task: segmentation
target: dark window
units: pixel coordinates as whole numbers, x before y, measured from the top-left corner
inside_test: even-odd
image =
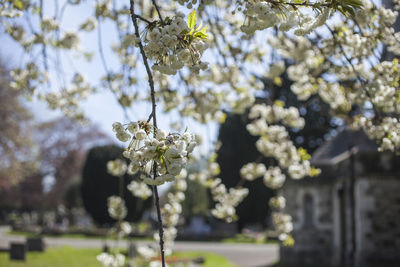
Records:
[[[304,221],[303,228],[313,228],[314,226],[314,201],[313,197],[309,194],[306,194],[304,197],[304,204],[303,202],[304,208]]]

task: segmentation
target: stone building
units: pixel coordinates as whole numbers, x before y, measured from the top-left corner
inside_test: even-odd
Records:
[[[353,267],[389,267],[400,266],[400,157],[388,152],[378,152],[376,144],[372,141],[361,131],[344,130],[331,140],[322,145],[313,155],[312,163],[323,171],[319,177],[300,180],[291,180],[287,182],[281,193],[287,198],[287,212],[292,215],[294,226],[293,234],[296,244],[292,247],[282,247],[280,252],[281,262],[286,265],[323,267],[328,266]]]

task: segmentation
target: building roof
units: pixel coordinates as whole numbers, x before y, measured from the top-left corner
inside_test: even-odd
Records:
[[[377,151],[378,146],[377,146],[376,142],[368,138],[368,136],[361,130],[353,131],[348,129],[344,129],[338,133],[335,137],[327,141],[322,145],[314,152],[312,156],[311,163],[316,166],[327,165],[334,165],[346,159],[351,155],[351,151],[357,151],[358,153],[373,152]]]

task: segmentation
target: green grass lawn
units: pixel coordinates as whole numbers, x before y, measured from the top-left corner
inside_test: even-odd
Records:
[[[79,249],[68,247],[61,247],[57,248],[52,248],[43,253],[37,252],[28,252],[26,262],[10,261],[8,253],[0,253],[0,267],[101,267],[101,264],[96,260],[96,256],[100,254],[100,250],[94,249]],[[225,257],[212,253],[204,252],[181,252],[174,254],[179,257],[188,258],[205,257],[205,262],[204,267],[237,267],[237,266],[228,261]]]
[[[96,261],[96,256],[100,254],[100,250],[92,249],[77,249],[69,247],[61,247],[59,248],[47,249],[45,253],[37,252],[30,252],[27,254],[27,258],[26,262],[12,261],[9,260],[9,253],[0,253],[0,267],[67,267],[76,267],[80,266],[89,267],[95,267],[102,266]]]

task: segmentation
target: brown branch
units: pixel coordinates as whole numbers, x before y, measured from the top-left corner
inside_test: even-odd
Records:
[[[135,13],[134,12],[134,1],[130,0],[130,9],[132,22],[134,26],[135,30],[135,35],[139,41],[138,43],[140,51],[145,67],[148,77],[148,81],[150,88],[152,107],[152,115],[154,130],[155,132],[157,129],[156,109],[155,92],[154,81],[151,69],[150,68],[148,61],[142,42],[140,41],[140,37],[139,28],[137,22],[137,17]]]
[[[156,2],[156,0],[152,0],[152,2],[157,12],[159,18],[162,25],[164,26],[165,24],[160,11],[158,6]]]
[[[148,63],[148,59],[144,50],[143,45],[140,39],[139,26],[138,28],[137,17],[135,13],[134,6],[134,1],[130,0],[130,10],[132,22],[134,26],[135,30],[135,35],[138,40],[139,49],[142,56],[143,62],[145,66],[148,77],[148,82],[149,82],[151,98],[152,106],[152,111],[149,118],[150,119],[152,118],[154,130],[154,135],[157,131],[156,106],[155,93],[154,82],[152,73]],[[162,267],[165,267],[164,237],[164,233],[162,220],[161,211],[157,186],[152,186],[155,198],[155,204],[157,212],[159,231],[159,241],[161,257]],[[157,164],[158,163],[154,162],[153,167],[153,179],[155,179],[157,174]],[[161,17],[160,12],[159,14],[161,23],[164,23]],[[159,8],[155,5],[157,10]],[[153,1],[154,5],[156,3]]]
[[[110,79],[110,73],[104,53],[103,49],[102,40],[102,35],[101,22],[99,18],[97,16],[98,26],[97,30],[98,36],[98,48],[100,56],[101,61],[104,69],[106,73],[106,81],[109,88],[109,89],[116,99],[119,104],[119,98],[117,94],[114,90]],[[130,120],[125,106],[121,105],[124,115],[125,119]]]
[[[282,1],[268,0],[264,0],[264,2],[266,2],[270,3],[274,5],[288,5],[294,7],[300,6],[307,7],[314,7],[318,6],[323,7],[330,7],[331,5],[332,4],[324,3],[311,3],[307,1],[306,1],[299,3],[286,2]]]
[[[141,20],[147,23],[147,24],[151,24],[154,23],[141,16],[136,14],[136,17]]]
[[[46,45],[47,44],[43,43],[42,48],[42,53],[44,62],[44,67],[46,71],[47,73],[48,71],[48,63],[47,56]],[[42,23],[43,17],[43,0],[40,0],[39,7],[40,11],[39,14],[40,20]]]

